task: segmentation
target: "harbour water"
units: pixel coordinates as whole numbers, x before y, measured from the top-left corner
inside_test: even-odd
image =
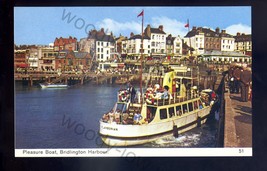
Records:
[[[89,84],[81,86],[73,87],[66,89],[42,89],[36,86],[30,87],[19,84],[15,84],[15,145],[16,149],[21,149],[28,148],[32,149],[41,148],[99,148],[106,147],[102,142],[98,134],[99,126],[99,120],[102,116],[102,114],[110,110],[113,106],[116,100],[116,92],[120,89],[120,85],[95,85]],[[213,123],[209,123],[182,134],[181,133],[177,139],[172,136],[162,138],[154,142],[142,145],[137,147],[151,148],[162,147],[215,147],[215,135],[216,131]]]

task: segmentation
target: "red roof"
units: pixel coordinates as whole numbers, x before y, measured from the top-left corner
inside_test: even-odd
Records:
[[[56,38],[54,42],[54,46],[62,46],[66,44],[75,43],[77,42],[77,39],[75,37],[73,38],[70,36],[69,38],[65,38],[59,37],[61,38]]]

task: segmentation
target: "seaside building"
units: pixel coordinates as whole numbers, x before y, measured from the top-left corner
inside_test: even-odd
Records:
[[[175,57],[181,57],[182,55],[182,50],[183,46],[182,48],[183,43],[182,42],[182,38],[180,36],[174,37],[173,38],[171,34],[167,36],[166,41],[166,53],[168,58]]]
[[[56,38],[54,42],[54,51],[58,51],[56,52],[63,50],[70,50],[77,51],[77,38],[69,36],[69,38],[65,38],[59,37],[61,38]]]
[[[135,59],[139,59],[141,56],[141,51],[142,47],[141,44],[142,40],[142,36],[138,34],[139,35],[135,35],[132,33],[131,32],[130,37],[127,41],[127,55],[130,56]],[[149,56],[151,51],[150,49],[151,45],[150,38],[148,36],[144,35],[143,38],[143,56]]]
[[[65,50],[58,52],[58,55],[56,56],[55,63],[55,69],[58,71],[78,71],[85,70],[89,69],[91,62],[91,58],[89,53],[88,52],[84,52],[70,51]]]
[[[150,24],[149,26],[148,24],[144,31],[144,35],[150,38],[151,48],[151,56],[154,57],[161,57],[166,56],[166,34],[163,29],[163,25],[161,25],[157,28],[151,28]]]
[[[239,31],[236,35],[235,37],[234,35],[235,41],[235,49],[234,47],[235,51],[237,51],[243,53],[245,55],[253,56],[252,55],[252,38],[251,34],[243,34],[245,33],[240,34]]]
[[[57,56],[58,52],[53,50],[55,49],[52,47],[40,47],[38,50],[38,59],[39,57],[38,64],[38,70],[41,71],[54,71],[55,69],[55,57]]]
[[[15,50],[14,53],[14,69],[17,70],[19,68],[27,68],[28,66],[27,59],[27,55],[29,52],[29,50],[25,50],[27,49],[23,50]]]
[[[234,37],[226,32],[227,31],[222,29],[220,33],[220,28],[217,27],[214,31],[209,28],[198,27],[198,28],[194,26],[191,31],[190,30],[184,38],[184,41],[187,45],[192,47],[194,49],[193,54],[194,55],[200,55],[208,51],[214,51],[212,50],[219,51],[230,51],[230,52],[234,51]]]

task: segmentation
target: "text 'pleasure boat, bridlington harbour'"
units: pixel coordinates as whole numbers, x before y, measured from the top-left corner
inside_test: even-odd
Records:
[[[151,85],[147,88],[145,93],[141,97],[140,93],[132,93],[131,85],[128,89],[120,90],[118,93],[117,101],[113,109],[109,112],[103,115],[99,122],[100,122],[100,130],[99,132],[103,142],[110,146],[129,146],[147,143],[154,141],[164,136],[173,134],[176,138],[179,134],[205,123],[210,113],[213,104],[216,99],[216,93],[210,89],[204,90],[199,93],[196,86],[191,86],[187,91],[183,80],[191,78],[188,78],[175,76],[175,72],[171,71],[164,74],[163,81],[163,87],[156,83],[153,87]],[[135,98],[131,98],[134,94]]]

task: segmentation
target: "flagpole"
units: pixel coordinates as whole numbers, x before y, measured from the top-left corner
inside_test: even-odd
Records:
[[[190,58],[192,56],[191,43],[191,38],[189,36],[190,49],[189,47],[190,53]],[[188,18],[187,22],[188,26],[188,31],[189,33],[190,29],[189,26],[190,28],[189,20]]]
[[[142,19],[142,24],[141,39],[141,52],[140,63],[141,61],[140,70],[140,89],[141,103],[141,111],[142,109],[143,100],[142,93],[143,95],[142,88],[142,75],[143,65],[142,67],[143,61],[143,30],[144,16],[144,10],[141,12],[143,12]]]

